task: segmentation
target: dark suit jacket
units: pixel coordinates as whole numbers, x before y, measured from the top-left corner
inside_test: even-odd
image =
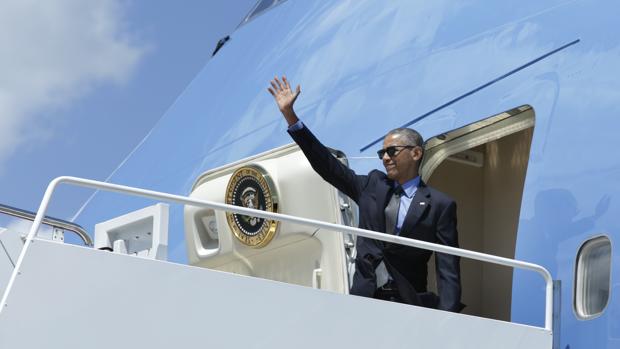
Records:
[[[358,175],[335,158],[331,154],[310,131],[306,126],[299,130],[288,132],[304,153],[314,170],[324,179],[355,201],[359,207],[359,228],[385,233],[385,217],[384,210],[392,194],[393,182],[382,171],[374,170],[367,175]],[[432,306],[425,301],[423,294],[427,291],[427,263],[433,252],[425,250],[387,243],[358,236],[357,245],[356,269],[351,294],[372,297],[377,289],[375,270],[382,260],[397,286],[399,293],[404,302],[416,305]],[[450,197],[420,182],[400,232],[400,236],[458,247],[458,236],[456,226],[456,204]],[[439,297],[438,309],[460,312],[461,308],[460,299],[461,295],[459,257],[437,253],[436,260],[437,282]]]

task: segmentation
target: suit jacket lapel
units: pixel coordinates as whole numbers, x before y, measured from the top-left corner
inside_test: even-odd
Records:
[[[429,208],[430,204],[430,192],[427,187],[425,183],[421,182],[409,207],[408,211],[402,226],[400,235],[404,237],[408,237],[413,234],[413,230],[419,220],[423,215],[425,211]]]

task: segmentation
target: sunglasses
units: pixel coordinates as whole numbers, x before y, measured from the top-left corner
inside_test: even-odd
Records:
[[[402,149],[409,148],[414,148],[417,146],[406,145],[408,146],[390,146],[386,148],[380,150],[376,152],[381,160],[384,156],[387,152],[387,155],[391,158],[392,158],[399,154]],[[399,150],[398,149],[398,148],[403,148]]]

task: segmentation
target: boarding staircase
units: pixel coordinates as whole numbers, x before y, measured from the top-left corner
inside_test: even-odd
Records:
[[[36,213],[0,205],[0,213],[34,221],[27,235],[13,228],[0,231],[0,348],[238,348],[477,348],[506,348],[549,349],[554,345],[554,288],[550,273],[541,266],[511,259],[355,228],[355,205],[316,175],[297,146],[287,145],[207,172],[197,178],[189,196],[183,196],[71,177],[60,177],[51,182]],[[538,327],[348,295],[354,252],[355,235],[459,256],[539,273],[546,281],[545,327]],[[160,203],[95,224],[94,243],[84,229],[72,223],[44,216],[54,192],[60,185],[70,185],[143,197]],[[169,203],[184,205],[183,222],[189,265],[170,263],[167,257]],[[252,229],[252,217],[263,218],[273,229],[258,242],[253,234],[238,236],[232,230],[237,221]],[[267,203],[258,199],[259,191],[268,192],[272,211],[251,209]],[[65,244],[65,232],[77,234],[84,246]],[[235,193],[248,202],[242,206],[229,204]],[[334,150],[333,155],[346,163],[344,155]],[[257,181],[252,189],[246,189],[251,178]],[[42,223],[51,228],[41,233]]]
[[[341,294],[273,281],[116,253],[35,238],[52,192],[61,182],[108,190],[123,191],[157,199],[225,210],[267,218],[287,220],[378,239],[511,266],[539,271],[545,269],[530,264],[458,249],[322,222],[310,222],[305,219],[133,188],[63,176],[52,183],[31,230],[19,250],[0,251],[0,261],[10,259],[15,266],[9,275],[4,268],[1,275],[3,288],[2,307],[0,311],[0,348],[168,348],[172,347],[263,348],[315,348],[319,347],[394,348],[552,348],[552,311],[547,311],[546,326],[542,328]],[[5,247],[10,239],[16,247],[14,232],[4,230],[0,235]]]

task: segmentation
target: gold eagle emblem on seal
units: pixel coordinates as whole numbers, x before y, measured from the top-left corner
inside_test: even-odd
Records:
[[[226,193],[226,203],[228,204],[277,213],[278,209],[278,203],[276,189],[268,173],[261,167],[257,165],[249,165],[237,169],[232,175],[227,186]],[[275,220],[271,220],[228,212],[226,212],[227,223],[236,238],[244,244],[252,247],[259,248],[266,246],[274,237],[280,222]]]

